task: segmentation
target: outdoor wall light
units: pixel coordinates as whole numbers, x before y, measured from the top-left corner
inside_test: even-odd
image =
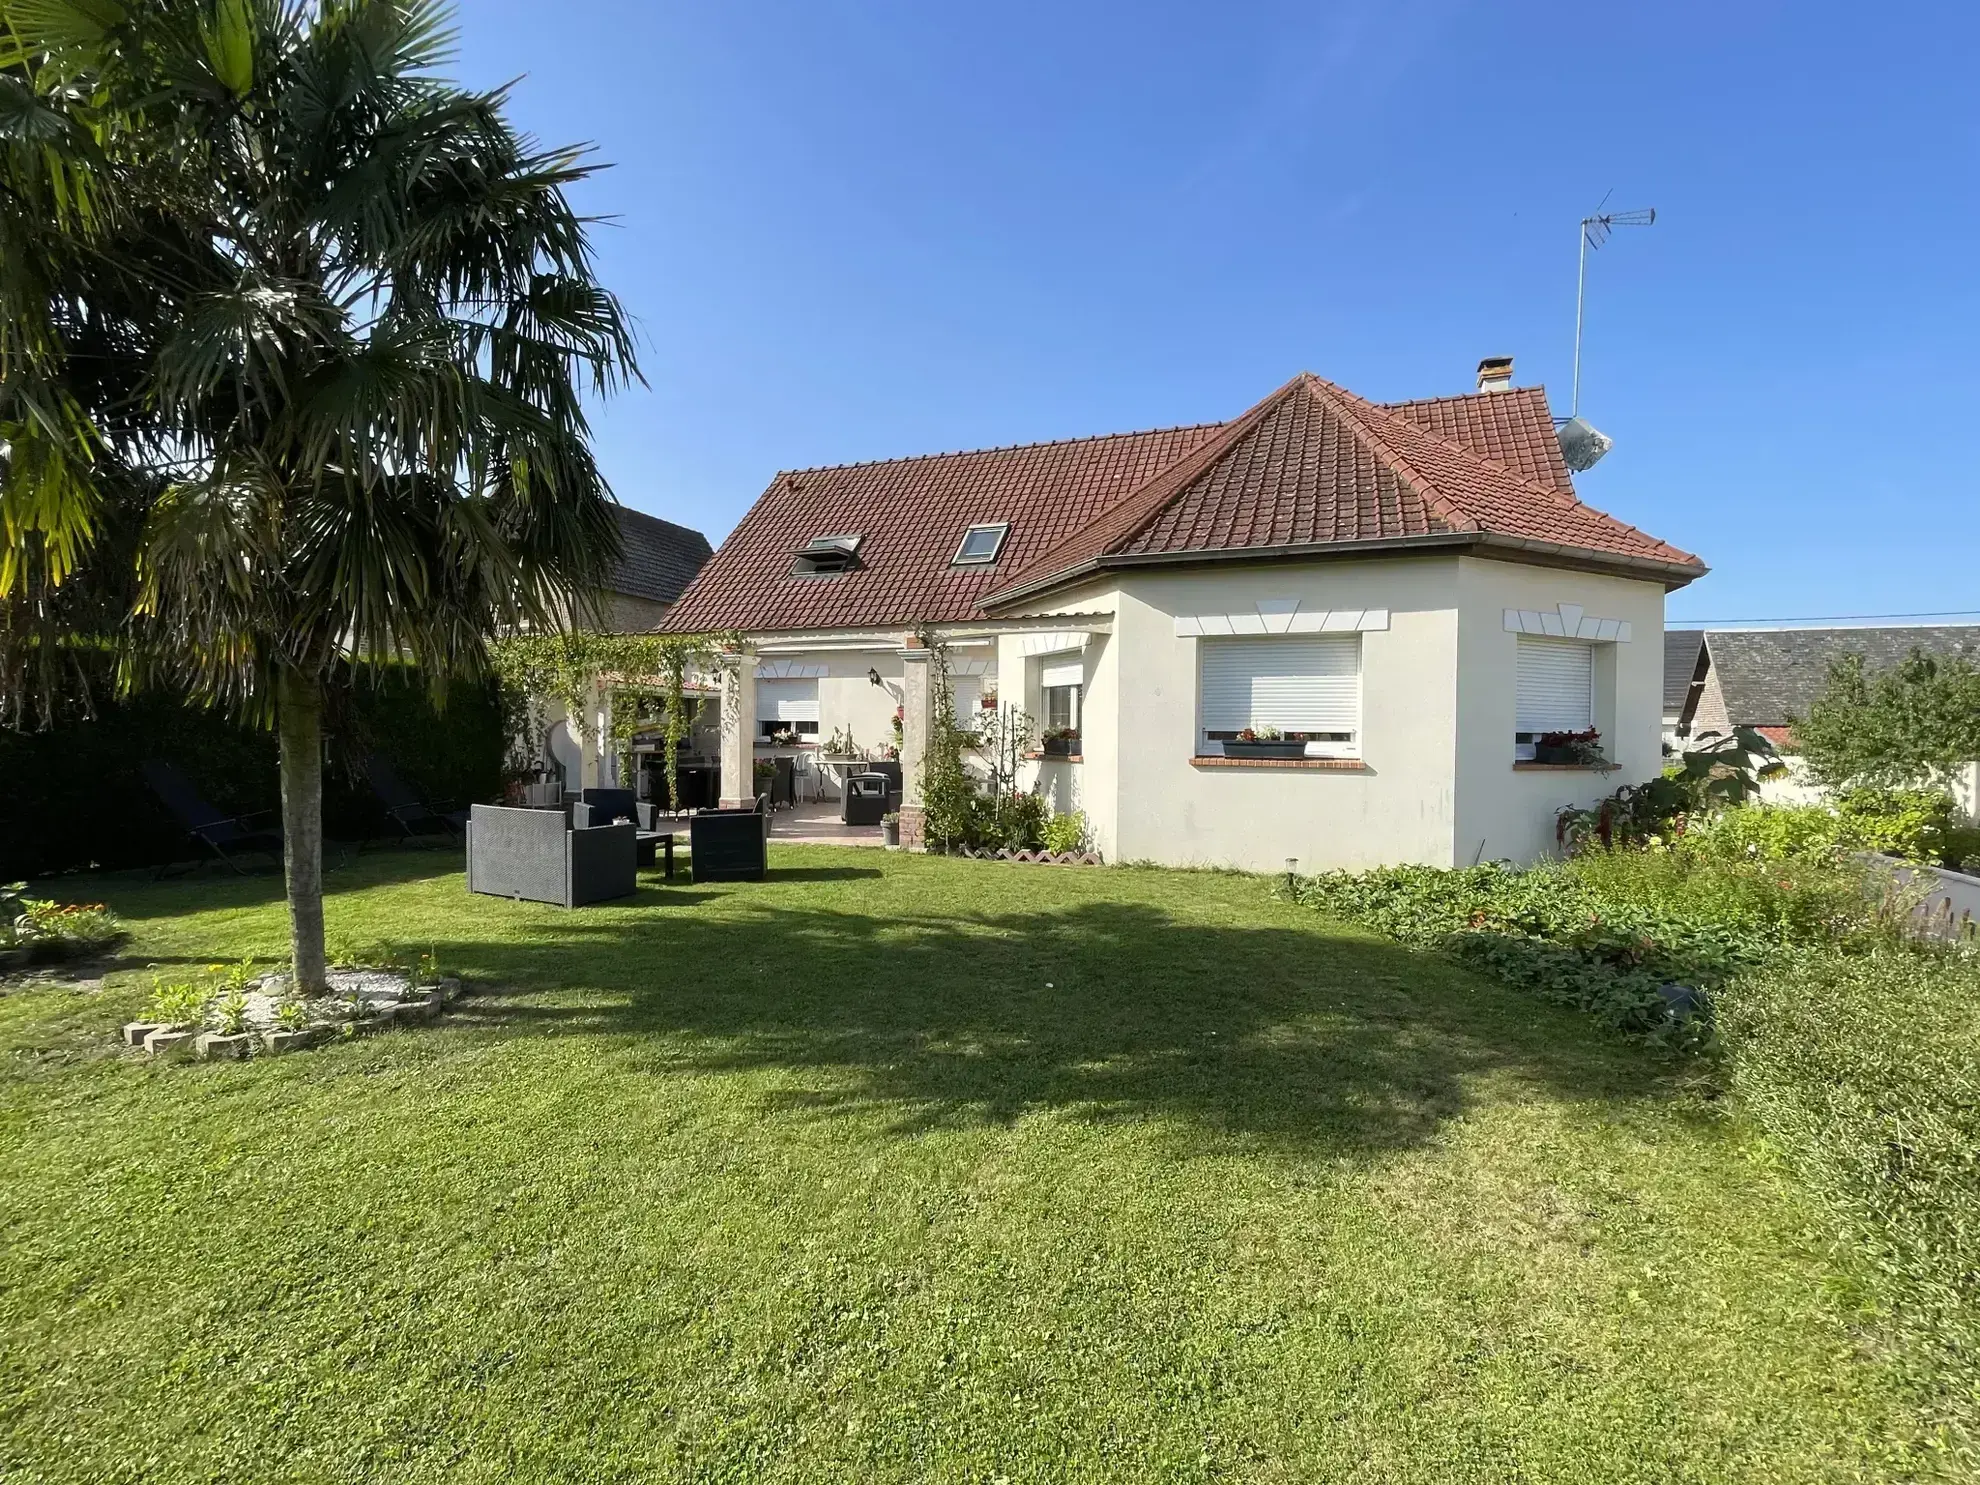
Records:
[[[871,684],[876,687],[880,687],[884,684],[883,679],[876,668],[869,668],[868,674],[868,678]]]

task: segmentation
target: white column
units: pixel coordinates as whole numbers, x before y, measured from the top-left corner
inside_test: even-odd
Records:
[[[580,750],[579,784],[581,788],[601,786],[600,767],[604,728],[602,689],[595,677],[587,686],[583,699],[583,710],[576,729]]]
[[[903,727],[901,757],[903,794],[900,815],[900,839],[903,846],[919,846],[923,840],[922,773],[930,736],[933,717],[934,682],[931,652],[910,636],[903,649]]]
[[[723,658],[721,705],[720,801],[723,808],[746,808],[755,802],[754,771],[755,697],[757,656],[752,649],[745,648]]]

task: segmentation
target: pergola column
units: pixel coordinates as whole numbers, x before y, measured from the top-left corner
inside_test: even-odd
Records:
[[[605,741],[609,734],[609,705],[600,681],[594,677],[588,684],[584,693],[581,725],[575,728],[580,749],[579,788],[604,786]]]
[[[723,658],[721,695],[720,800],[722,808],[745,808],[755,803],[754,766],[755,702],[757,657],[754,650],[746,647]]]
[[[903,664],[902,802],[900,810],[900,843],[905,847],[918,847],[924,843],[924,810],[921,789],[924,764],[932,731],[935,687],[931,652],[913,635],[906,640],[902,652]]]

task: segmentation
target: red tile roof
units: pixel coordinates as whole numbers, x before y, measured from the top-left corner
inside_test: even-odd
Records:
[[[1543,387],[1509,389],[1503,392],[1422,399],[1385,405],[1388,410],[1415,421],[1504,465],[1528,480],[1572,496],[1575,492],[1561,452]]]
[[[726,629],[777,630],[962,622],[983,617],[977,600],[1185,454],[1216,435],[1222,425],[1214,424],[780,473],[669,613],[664,627],[689,632]],[[793,551],[817,535],[860,534],[859,567],[840,578],[790,577]],[[969,525],[1008,521],[1011,527],[996,564],[954,568],[950,563]]]
[[[1669,581],[1684,582],[1704,569],[1695,559],[1578,501],[1559,456],[1544,392],[1532,389],[1377,406],[1310,375],[1300,375],[1233,422],[780,474],[704,568],[665,621],[668,629],[777,631],[968,622],[1101,566],[1372,542],[1491,543],[1538,547],[1556,558],[1649,567]],[[793,551],[816,536],[860,533],[859,568],[840,578],[791,577]],[[1000,560],[987,567],[952,567],[951,558],[970,524],[1011,522]]]
[[[1312,375],[1302,373],[1136,493],[984,597],[986,610],[1031,597],[1097,568],[1145,561],[1470,536],[1481,544],[1536,549],[1558,558],[1579,553],[1587,561],[1661,566],[1683,581],[1703,570],[1696,558],[1587,506],[1570,493],[1537,482],[1408,416],[1372,404]]]

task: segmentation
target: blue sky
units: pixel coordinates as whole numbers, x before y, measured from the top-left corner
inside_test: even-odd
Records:
[[[1707,558],[1715,572],[1670,601],[1673,619],[1980,610],[1974,543],[1980,515],[1980,111],[1972,103],[1980,8],[1968,5],[1382,3],[645,4],[630,0],[464,0],[459,75],[477,85],[517,78],[513,115],[548,143],[592,142],[611,169],[582,189],[583,208],[617,219],[598,233],[602,274],[640,321],[649,382],[599,410],[599,453],[623,501],[723,536],[777,469],[1231,417],[1301,368],[1380,400],[1467,390],[1481,355],[1513,354],[1519,383],[1543,382],[1564,413],[1571,375],[1576,221],[1613,189],[1612,207],[1656,206],[1657,226],[1620,234],[1592,260],[1582,409],[1617,445],[1579,484],[1585,499]]]

